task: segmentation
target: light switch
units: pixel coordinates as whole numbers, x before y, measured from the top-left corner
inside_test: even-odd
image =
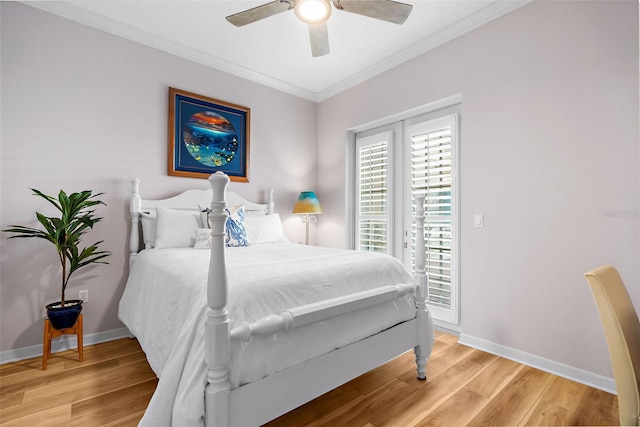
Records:
[[[482,228],[484,226],[484,222],[483,215],[481,214],[475,214],[474,217],[474,226],[478,228]]]

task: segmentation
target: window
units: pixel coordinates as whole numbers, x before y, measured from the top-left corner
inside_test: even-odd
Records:
[[[388,253],[399,258],[413,271],[415,256],[416,228],[414,222],[415,208],[415,195],[425,194],[425,234],[426,270],[428,277],[428,306],[434,318],[452,324],[457,324],[459,317],[459,292],[457,268],[458,239],[457,168],[456,154],[459,142],[458,133],[460,104],[396,122],[385,127],[355,133],[354,213],[353,236],[354,245],[357,249]],[[397,153],[395,162],[392,153]]]
[[[356,211],[356,249],[387,253],[391,254],[390,216],[389,189],[389,165],[390,157],[389,152],[391,137],[391,132],[387,131],[367,137],[356,139],[356,198],[357,202]]]

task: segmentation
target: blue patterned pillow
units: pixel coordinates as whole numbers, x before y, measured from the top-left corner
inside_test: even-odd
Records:
[[[235,206],[226,208],[225,209],[229,216],[226,221],[225,238],[225,243],[227,247],[236,247],[247,246],[249,245],[246,231],[244,224],[245,213],[244,212],[244,205]]]
[[[249,244],[244,223],[245,216],[244,205],[239,205],[225,208],[228,215],[225,225],[225,243],[227,247],[233,247],[248,246]],[[211,228],[208,216],[211,209],[200,206],[199,207],[205,228]]]

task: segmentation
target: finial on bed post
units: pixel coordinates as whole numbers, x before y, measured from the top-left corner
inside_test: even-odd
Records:
[[[230,342],[229,321],[226,308],[228,287],[226,271],[225,252],[225,224],[228,216],[225,211],[226,203],[225,193],[229,180],[227,175],[219,171],[209,177],[209,181],[212,189],[211,211],[209,215],[212,231],[211,253],[207,289],[207,298],[209,308],[205,325],[206,342],[205,347],[205,358],[208,368],[205,404],[206,426],[228,426],[228,399],[231,387],[228,377],[228,370],[227,365],[230,358]]]
[[[433,330],[433,322],[429,311],[426,306],[428,294],[428,277],[425,269],[426,263],[425,226],[425,214],[424,207],[425,195],[416,195],[416,212],[415,216],[416,230],[415,262],[414,283],[417,285],[415,298],[416,310],[416,315],[418,318],[418,341],[419,345],[414,348],[416,359],[418,379],[426,380],[426,363],[432,349],[433,343],[432,333],[428,333],[427,329]]]
[[[141,212],[141,200],[139,191],[140,179],[135,178],[131,180],[130,212],[131,223],[130,238],[129,266],[130,268],[140,248],[140,238],[139,223]]]

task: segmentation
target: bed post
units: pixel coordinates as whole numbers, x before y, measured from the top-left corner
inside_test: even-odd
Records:
[[[433,321],[426,305],[428,293],[428,278],[425,270],[426,260],[424,232],[425,222],[425,218],[424,205],[425,195],[416,195],[416,214],[415,218],[416,224],[415,268],[414,277],[414,284],[417,284],[415,301],[416,307],[416,315],[418,319],[418,344],[414,349],[416,359],[418,379],[422,380],[426,380],[426,365],[428,357],[430,356],[433,344]]]
[[[227,365],[230,358],[230,342],[229,321],[226,308],[228,287],[227,280],[225,256],[225,223],[228,215],[225,211],[226,204],[225,193],[229,180],[228,176],[221,172],[217,172],[209,177],[212,190],[211,210],[209,217],[211,221],[212,235],[211,253],[208,278],[207,298],[209,307],[205,325],[205,359],[208,368],[207,375],[207,384],[205,394],[205,426],[228,426],[228,400],[231,387],[228,378],[228,370]]]
[[[131,221],[130,242],[129,265],[130,269],[136,256],[140,248],[140,236],[139,223],[141,212],[141,200],[139,190],[140,179],[134,177],[131,181],[130,213]]]
[[[274,198],[274,191],[273,187],[268,189],[267,208],[267,214],[272,215],[270,214],[274,214],[274,203],[275,205]]]

